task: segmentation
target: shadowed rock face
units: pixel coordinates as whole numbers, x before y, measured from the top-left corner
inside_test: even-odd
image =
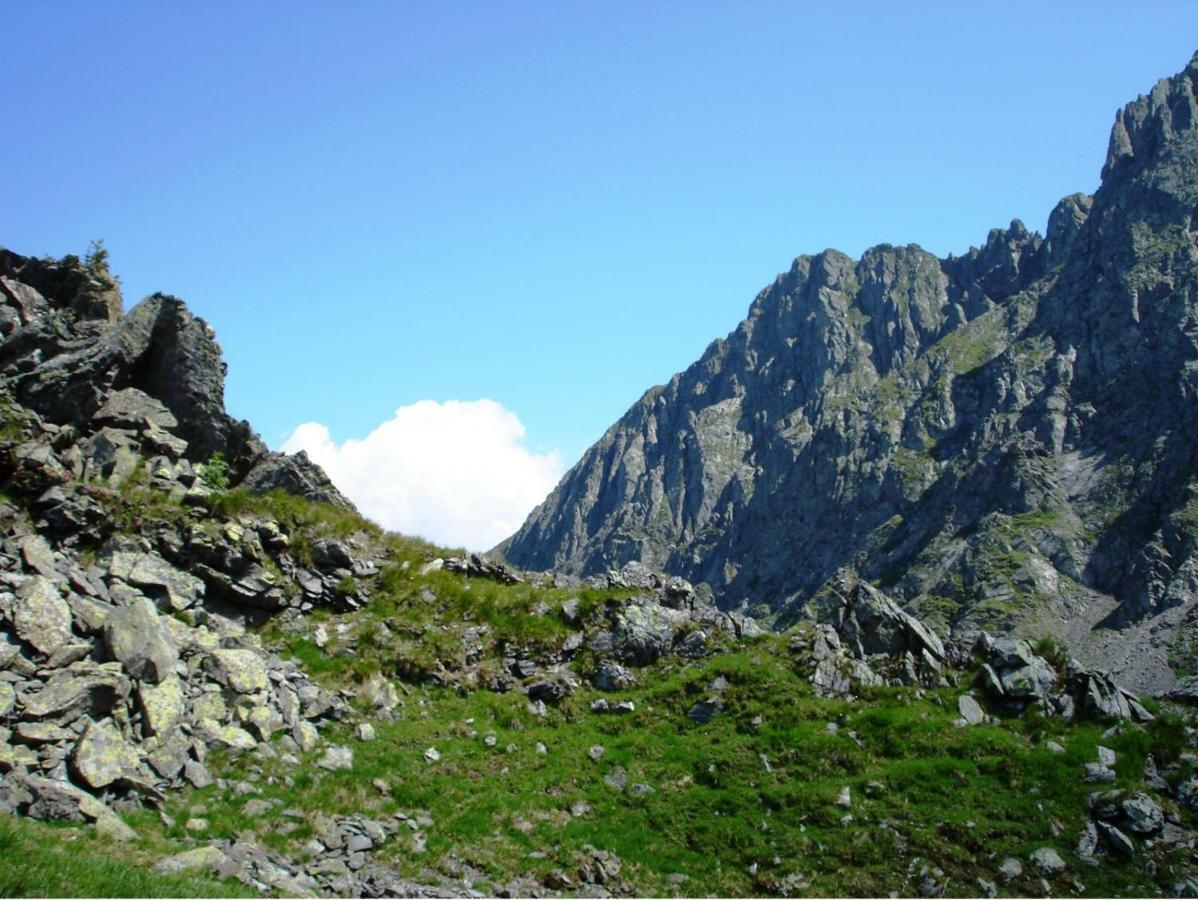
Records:
[[[169,422],[170,439],[186,442],[179,449],[188,460],[203,463],[219,452],[227,458],[235,481],[245,477],[253,490],[278,488],[347,507],[351,506],[316,465],[305,457],[287,457],[270,452],[246,422],[233,419],[224,409],[225,364],[210,324],[192,314],[180,299],[162,294],[151,295],[122,315],[120,292],[114,278],[94,271],[71,256],[59,261],[22,257],[0,247],[0,384],[20,403],[56,425],[68,425],[85,433],[127,415],[154,416]],[[114,410],[114,405],[147,405],[146,410]]]
[[[589,451],[499,551],[517,566],[593,574],[636,559],[708,586],[721,607],[748,607],[784,623],[806,615],[809,602],[842,569],[879,583],[907,609],[959,635],[989,629],[1058,634],[1081,656],[1101,663],[1142,688],[1165,689],[1195,656],[1198,513],[1198,294],[1198,117],[1198,57],[1181,74],[1163,81],[1117,115],[1101,186],[1093,197],[1077,194],[1060,201],[1043,239],[1016,221],[961,258],[939,259],[917,247],[876,246],[856,261],[833,250],[801,258],[756,297],[743,324],[666,385],[649,390]]]

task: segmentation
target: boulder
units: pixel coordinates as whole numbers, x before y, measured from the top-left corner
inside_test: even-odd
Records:
[[[240,485],[254,493],[267,493],[274,490],[279,490],[315,501],[328,503],[345,509],[354,510],[354,505],[342,495],[319,466],[312,462],[303,450],[293,455],[270,452],[263,455],[248,472]]]
[[[23,715],[32,719],[54,719],[61,722],[70,722],[84,715],[97,719],[106,717],[129,695],[130,687],[128,680],[120,674],[120,664],[112,663],[98,666],[73,668],[57,671],[39,692],[25,697],[23,701]]]
[[[110,393],[104,403],[92,416],[92,421],[102,426],[107,425],[139,431],[155,428],[170,430],[178,427],[178,421],[162,402],[135,388],[127,388]]]
[[[262,657],[256,652],[246,649],[217,649],[212,651],[209,657],[211,675],[219,682],[239,694],[255,693],[266,689],[269,683],[268,673]]]
[[[968,725],[975,725],[980,724],[985,721],[985,712],[975,699],[966,693],[958,697],[958,710],[962,720]]]
[[[625,667],[611,660],[600,660],[591,675],[592,682],[597,689],[604,691],[620,691],[632,688],[636,682],[635,676]]]
[[[348,770],[353,768],[353,752],[351,748],[344,746],[329,746],[316,764],[320,767],[330,771]]]
[[[74,785],[30,774],[9,774],[0,788],[11,800],[4,804],[16,811],[35,819],[54,821],[87,821],[95,823],[98,831],[108,836],[123,840],[136,839],[137,835],[106,805]]]
[[[724,701],[716,695],[703,701],[698,702],[691,707],[687,714],[690,719],[696,724],[702,725],[707,723],[724,711]]]
[[[138,701],[143,714],[145,734],[162,736],[170,733],[184,716],[186,709],[182,683],[178,676],[172,673],[155,683],[144,681],[137,686]]]
[[[43,654],[49,656],[69,642],[72,636],[72,618],[70,608],[57,586],[45,576],[38,575],[29,577],[17,592],[17,602],[13,611],[13,623],[17,636]]]
[[[899,656],[909,652],[926,667],[938,670],[946,658],[945,648],[937,635],[921,622],[904,612],[886,595],[869,584],[840,576],[831,592],[832,602],[821,604],[821,617],[827,617],[843,643],[859,658],[875,654]]]
[[[676,633],[690,620],[685,614],[662,606],[648,599],[638,598],[632,600],[615,610],[610,635],[611,650],[618,658],[636,665],[647,665],[655,661],[670,649]]]
[[[76,745],[71,757],[73,773],[82,783],[96,791],[106,787],[118,779],[135,775],[140,767],[140,759],[133,747],[128,744],[110,719],[98,723],[94,722],[90,724]]]
[[[1157,804],[1148,794],[1141,792],[1125,799],[1122,804],[1122,809],[1128,829],[1139,834],[1151,834],[1161,830],[1164,824],[1164,815],[1161,809]]]
[[[204,594],[204,584],[202,580],[171,565],[155,553],[113,552],[110,564],[111,575],[141,589],[172,611],[178,612],[193,606]]]
[[[1033,866],[1042,874],[1049,877],[1054,877],[1062,873],[1066,869],[1066,864],[1056,850],[1050,847],[1041,847],[1031,854],[1030,859]]]
[[[113,655],[133,678],[157,684],[174,673],[178,658],[178,652],[167,630],[160,621],[154,603],[143,597],[136,597],[129,604],[110,613],[104,625],[105,642]]]

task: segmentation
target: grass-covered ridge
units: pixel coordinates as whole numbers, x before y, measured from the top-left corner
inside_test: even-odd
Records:
[[[287,536],[287,551],[298,564],[309,564],[321,540],[338,539],[378,567],[338,592],[357,596],[361,608],[286,610],[256,629],[266,649],[299,663],[316,682],[350,700],[355,715],[324,727],[320,744],[301,753],[284,732],[248,752],[211,751],[206,762],[217,783],[168,794],[162,807],[123,814],[141,840],[120,846],[73,831],[15,824],[0,832],[0,846],[24,857],[0,879],[5,894],[202,896],[233,891],[213,881],[157,880],[139,867],[210,841],[253,842],[300,864],[316,861],[328,819],[355,815],[402,824],[370,856],[416,882],[485,893],[596,890],[585,876],[596,854],[614,854],[621,863],[603,889],[649,896],[797,896],[918,895],[930,885],[949,896],[977,896],[992,882],[1003,895],[1041,895],[1040,873],[1028,862],[1033,851],[1052,846],[1068,863],[1052,892],[1090,896],[1141,895],[1167,891],[1193,867],[1182,846],[1143,843],[1131,861],[1106,853],[1093,868],[1070,853],[1090,816],[1088,795],[1097,790],[1143,791],[1148,757],[1175,786],[1195,774],[1192,736],[1178,713],[1154,705],[1157,719],[1146,725],[1093,721],[1067,722],[1032,711],[960,728],[958,698],[970,689],[976,669],[952,672],[946,685],[861,688],[849,698],[820,697],[812,686],[811,625],[741,639],[716,631],[698,659],[671,654],[633,670],[637,683],[625,692],[601,693],[587,679],[603,654],[577,637],[626,607],[637,590],[471,577],[439,564],[450,552],[384,531],[350,512],[281,494],[217,493],[199,507],[175,503],[147,484],[97,492],[123,530],[183,526],[216,534],[270,520]],[[579,688],[560,702],[538,709],[511,675],[513,660],[528,660],[541,670],[566,663]],[[34,884],[49,861],[20,850],[30,833],[45,837],[45,853],[70,834],[73,863],[43,889]],[[1084,772],[1103,745],[1117,753],[1115,784],[1088,784]],[[353,768],[330,772],[318,764],[332,744],[353,749]],[[697,703],[718,697],[723,711],[701,725],[688,714]],[[1193,812],[1162,796],[1157,799],[1179,825],[1193,827]],[[629,712],[594,712],[591,704],[602,698],[631,703]],[[1026,531],[1051,524],[1048,513],[1032,513],[1013,523]],[[1024,873],[1005,883],[997,871],[1007,857],[1020,860]],[[374,701],[380,683],[395,689],[389,713]],[[1062,670],[1066,661],[1044,646],[1040,652]],[[96,849],[99,863],[74,848]]]

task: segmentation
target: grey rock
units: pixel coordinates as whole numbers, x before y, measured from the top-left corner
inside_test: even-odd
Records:
[[[58,588],[51,580],[39,575],[30,577],[18,590],[18,600],[13,615],[13,625],[17,636],[40,652],[48,656],[54,653],[70,641],[72,620],[70,608]]]
[[[1008,884],[1013,880],[1021,876],[1024,869],[1017,859],[1009,857],[1003,860],[998,869],[998,873],[1000,878],[1004,884]]]
[[[353,769],[353,752],[351,748],[344,746],[329,746],[322,757],[317,762],[317,766],[332,771]]]
[[[696,724],[701,725],[706,724],[724,711],[724,702],[720,697],[714,696],[694,704],[687,713],[688,717]]]
[[[72,755],[72,769],[77,778],[94,790],[103,788],[120,778],[133,776],[138,772],[140,765],[139,755],[109,719],[98,723],[91,723],[76,745]]]
[[[212,651],[209,657],[211,674],[220,683],[241,694],[250,694],[265,690],[269,683],[268,674],[262,656],[252,650],[229,648],[220,648]]]
[[[985,722],[985,712],[973,697],[966,694],[958,697],[958,710],[961,717],[967,725],[976,725]]]
[[[120,551],[113,554],[110,563],[110,571],[113,576],[142,589],[150,595],[161,601],[166,609],[178,612],[191,607],[204,595],[205,587],[201,579],[175,568],[159,556],[151,553],[134,553]]]
[[[178,422],[174,415],[158,400],[135,388],[129,388],[112,392],[101,406],[92,416],[92,421],[101,425],[110,425],[117,428],[127,428],[137,431],[158,428],[168,431],[177,427]]]
[[[1084,860],[1093,858],[1096,852],[1099,838],[1096,826],[1093,822],[1087,822],[1084,827],[1080,836],[1075,850],[1075,854]]]
[[[49,718],[65,722],[73,721],[86,714],[95,720],[106,717],[129,696],[130,684],[119,672],[119,663],[80,670],[70,669],[56,672],[37,693],[25,696],[22,709],[26,718],[39,719]]]
[[[137,597],[128,605],[110,612],[104,626],[105,641],[110,651],[132,677],[157,684],[173,674],[178,660],[178,652],[166,628],[160,621],[154,605],[148,599]]]
[[[1101,821],[1097,826],[1105,836],[1111,848],[1116,855],[1127,857],[1134,855],[1135,846],[1131,839],[1115,826]]]
[[[1138,793],[1122,801],[1122,807],[1128,829],[1138,834],[1152,834],[1159,831],[1164,825],[1164,813],[1154,800],[1148,795],[1144,793]]]
[[[1030,857],[1031,863],[1038,871],[1047,876],[1054,877],[1062,873],[1067,866],[1056,850],[1050,847],[1041,847],[1032,853]]]
[[[597,689],[605,691],[617,691],[626,690],[635,686],[636,678],[627,668],[611,660],[601,660],[596,666],[591,676],[592,682]]]

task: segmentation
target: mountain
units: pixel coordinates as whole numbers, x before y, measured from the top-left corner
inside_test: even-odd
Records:
[[[1117,114],[1098,191],[1061,200],[1041,237],[1016,221],[964,256],[940,259],[916,246],[876,246],[856,260],[833,250],[800,258],[755,298],[743,323],[667,384],[650,390],[590,449],[498,552],[520,567],[591,574],[637,560],[691,579],[724,609],[741,609],[783,625],[809,615],[830,580],[849,571],[880,586],[926,622],[964,638],[981,630],[1059,635],[1080,658],[1101,663],[1140,688],[1159,691],[1198,667],[1198,482],[1198,247],[1198,61],[1197,56],[1184,70]]]

